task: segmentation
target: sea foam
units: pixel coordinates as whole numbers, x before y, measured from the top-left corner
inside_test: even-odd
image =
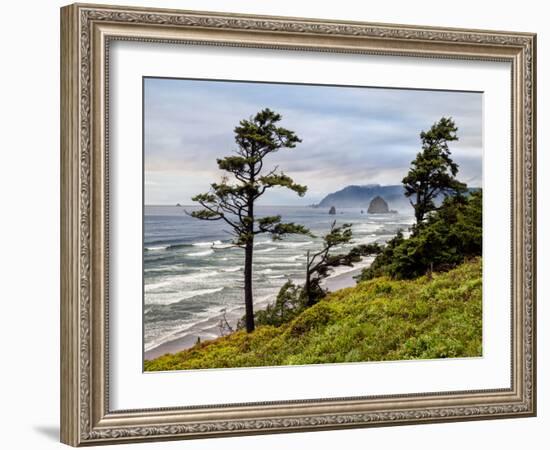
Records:
[[[145,250],[148,251],[159,251],[168,249],[169,246],[153,246],[151,247],[145,247]]]
[[[277,245],[281,247],[290,247],[292,248],[305,246],[313,243],[313,241],[304,241],[302,242],[277,242]]]
[[[217,287],[219,288],[205,289],[201,289],[179,292],[175,295],[171,296],[153,296],[147,297],[146,302],[147,305],[162,305],[164,306],[172,304],[178,303],[183,300],[191,299],[192,298],[215,293],[220,292],[225,288],[223,287]]]
[[[223,243],[223,242],[219,240],[214,240],[216,241],[202,242],[196,242],[192,244],[193,246],[202,247],[210,247],[216,245],[222,245]]]
[[[214,250],[210,249],[205,251],[199,252],[187,253],[186,256],[197,257],[206,256],[210,255],[214,253]]]
[[[257,253],[266,253],[271,252],[278,249],[275,247],[270,247],[263,249],[254,251]]]

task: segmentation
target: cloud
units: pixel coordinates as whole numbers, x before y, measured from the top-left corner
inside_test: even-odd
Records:
[[[460,92],[251,83],[186,80],[146,79],[144,121],[145,141],[146,203],[189,203],[192,195],[207,190],[210,182],[218,180],[222,173],[217,169],[216,158],[231,154],[235,147],[233,129],[241,119],[250,117],[262,108],[268,107],[282,114],[282,125],[296,132],[303,142],[294,149],[284,149],[269,157],[269,164],[278,166],[300,183],[308,185],[308,194],[303,199],[281,190],[272,193],[263,200],[280,204],[307,204],[319,201],[326,194],[350,184],[396,184],[400,182],[420,147],[419,131],[427,129],[443,116],[452,116],[459,129],[459,142],[450,143],[453,157],[460,167],[459,179],[480,187],[482,180],[482,94]]]

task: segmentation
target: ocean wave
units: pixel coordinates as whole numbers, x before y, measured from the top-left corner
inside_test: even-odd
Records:
[[[266,277],[269,279],[279,279],[284,278],[287,276],[283,274],[281,275],[276,275]]]
[[[197,257],[210,255],[214,253],[214,250],[210,249],[205,251],[199,252],[187,253],[186,256]]]
[[[272,262],[274,263],[270,263],[264,264],[264,266],[269,267],[296,267],[304,265],[302,263],[294,262]]]
[[[163,266],[148,268],[147,266],[144,270],[145,273],[167,272],[177,272],[182,270],[182,266],[180,265],[166,265],[168,266]]]
[[[172,264],[168,265],[162,265],[155,267],[146,267],[143,272],[147,274],[152,273],[160,273],[167,272],[171,273],[175,272],[177,276],[177,273],[181,274],[184,269],[186,268],[184,264]],[[197,273],[207,271],[216,271],[219,267],[212,265],[201,266],[199,267],[187,267],[187,269],[193,270],[197,272]]]
[[[203,247],[210,247],[214,245],[219,245],[223,244],[223,242],[219,240],[214,240],[216,241],[202,242],[198,242],[192,243],[192,246]]]
[[[228,243],[219,243],[221,244],[216,244],[212,245],[212,248],[215,249],[224,249],[233,248],[235,247],[234,244]]]
[[[271,240],[262,240],[254,242],[254,247],[255,247],[263,245],[273,245],[273,241]]]
[[[183,300],[191,299],[192,298],[215,293],[220,292],[225,288],[223,287],[217,287],[219,288],[200,289],[183,292],[173,296],[165,297],[155,296],[151,296],[146,299],[146,305],[161,305],[166,306],[172,304],[178,303]]]
[[[237,266],[239,267],[234,267],[223,269],[222,270],[223,272],[230,273],[237,272],[243,269],[242,268],[241,266]]]
[[[193,282],[205,279],[214,277],[220,274],[217,270],[206,271],[202,270],[195,273],[187,274],[176,277],[174,277],[175,280],[183,282]]]
[[[188,244],[179,243],[181,244],[177,244],[148,246],[144,247],[145,251],[153,251],[170,250],[174,250],[189,247],[191,246]]]
[[[283,247],[290,247],[292,248],[305,246],[313,243],[313,241],[303,241],[301,242],[277,242],[277,245]]]
[[[178,286],[184,283],[192,283],[199,282],[205,279],[213,278],[221,273],[216,270],[210,270],[206,271],[202,270],[195,273],[186,274],[168,277],[164,278],[159,281],[153,283],[145,284],[144,289],[146,293],[158,291],[160,289],[171,286]]]
[[[259,253],[265,253],[270,252],[278,249],[275,247],[268,247],[268,248],[260,250],[257,250],[254,252]]]
[[[172,244],[167,247],[168,250],[180,249],[181,248],[189,247],[189,244]]]
[[[359,238],[354,238],[353,242],[352,247],[356,245],[363,245],[372,243],[376,241],[381,236],[377,235],[366,235],[368,236],[357,237]]]
[[[147,251],[158,251],[165,250],[169,248],[169,246],[154,246],[150,247],[145,247],[144,250]]]
[[[146,293],[157,290],[164,287],[170,286],[174,282],[171,280],[165,280],[163,281],[144,285],[144,289]]]
[[[286,258],[281,259],[284,261],[288,261],[292,262],[296,261],[300,259],[306,259],[306,256],[305,256],[301,254],[296,254],[298,255],[294,255]]]
[[[352,229],[353,233],[356,234],[372,233],[382,229],[384,228],[384,224],[374,223],[361,223],[363,224],[358,224],[353,226]]]

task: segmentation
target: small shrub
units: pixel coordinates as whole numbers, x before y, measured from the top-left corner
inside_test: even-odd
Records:
[[[294,318],[302,312],[307,306],[307,300],[304,295],[302,288],[297,286],[289,279],[280,289],[274,303],[269,304],[266,309],[257,311],[254,315],[256,326],[266,325],[278,327]],[[237,329],[243,329],[245,326],[245,316],[237,324]]]

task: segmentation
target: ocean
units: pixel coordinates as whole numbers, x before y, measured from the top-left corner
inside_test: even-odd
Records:
[[[220,336],[219,321],[224,316],[232,327],[244,314],[243,285],[243,273],[244,251],[231,245],[227,227],[222,221],[202,221],[191,217],[185,213],[195,210],[197,206],[144,206],[144,308],[143,312],[144,350],[147,359],[167,351],[191,346],[199,338],[203,341]],[[303,282],[307,250],[319,249],[322,235],[326,234],[335,219],[337,224],[352,223],[353,242],[334,250],[345,252],[354,245],[387,241],[400,229],[406,231],[414,220],[413,215],[401,214],[378,215],[362,213],[360,208],[337,209],[337,215],[328,215],[328,208],[281,206],[257,206],[256,213],[260,216],[280,214],[284,221],[294,222],[307,226],[316,237],[295,235],[286,237],[280,241],[272,241],[268,235],[257,235],[255,242],[253,274],[254,303],[256,309],[264,307],[273,300],[281,286],[289,279],[298,282]],[[331,276],[358,268],[338,267]],[[176,341],[179,345],[170,347]]]

